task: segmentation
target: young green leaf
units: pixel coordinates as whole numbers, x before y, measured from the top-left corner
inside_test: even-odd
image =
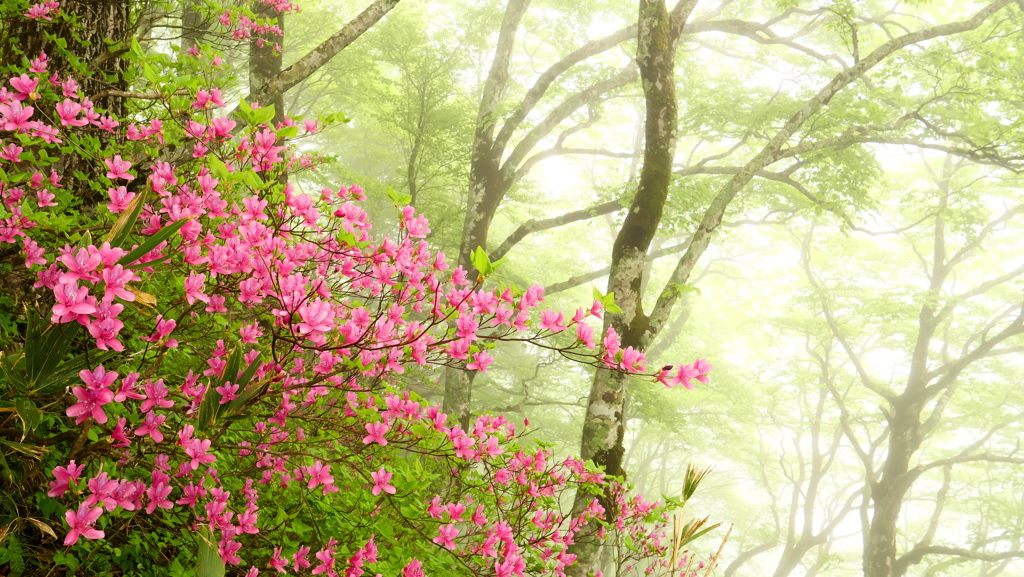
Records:
[[[192,217],[188,217],[179,220],[172,224],[169,224],[153,235],[149,237],[138,247],[120,259],[117,264],[124,266],[129,265],[150,252],[157,246],[177,233]]]

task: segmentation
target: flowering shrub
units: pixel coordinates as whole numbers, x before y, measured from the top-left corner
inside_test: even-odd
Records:
[[[195,49],[179,61],[145,54],[136,44],[128,55],[143,72],[138,82],[152,106],[127,118],[112,118],[83,95],[73,75],[49,74],[46,53],[34,57],[0,89],[0,118],[5,142],[0,147],[0,241],[21,247],[21,262],[34,274],[34,295],[2,360],[5,439],[1,469],[17,511],[0,561],[19,574],[26,560],[96,573],[151,573],[155,564],[171,574],[200,574],[286,572],[337,575],[562,575],[575,558],[566,549],[584,523],[604,521],[600,503],[575,516],[563,511],[564,496],[579,490],[616,495],[616,530],[627,535],[637,560],[663,555],[668,545],[659,521],[663,508],[628,493],[578,459],[555,460],[549,448],[520,444],[517,428],[502,416],[482,415],[466,431],[401,386],[430,368],[465,361],[467,370],[487,371],[496,342],[516,339],[555,349],[575,361],[643,375],[643,353],[622,348],[610,329],[599,347],[590,321],[614,303],[603,296],[571,317],[542,307],[543,288],[485,285],[492,266],[480,250],[478,274],[454,268],[424,241],[429,222],[395,195],[397,226],[375,238],[359,185],[326,188],[312,195],[277,176],[317,162],[286,143],[323,129],[323,120],[290,119],[270,127],[273,110],[242,102],[236,120],[225,113],[222,92],[204,79],[220,57]],[[70,190],[62,184],[63,158],[70,154],[93,163],[92,190]],[[700,361],[648,375],[668,385],[705,382],[710,364]],[[268,30],[235,10],[221,20],[239,37]],[[59,2],[31,6],[24,17],[46,20],[62,14]],[[27,546],[27,527],[36,527],[51,548]],[[574,331],[571,344],[554,345],[551,336]]]

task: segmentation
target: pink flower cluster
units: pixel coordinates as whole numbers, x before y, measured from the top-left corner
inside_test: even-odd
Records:
[[[501,576],[522,576],[528,564],[558,576],[576,559],[566,551],[584,525],[606,514],[599,502],[574,517],[551,505],[574,490],[609,482],[574,458],[555,462],[550,451],[519,446],[514,426],[502,417],[480,416],[467,431],[440,412],[388,387],[411,367],[453,365],[486,372],[495,359],[487,350],[498,341],[524,341],[554,348],[585,363],[633,373],[644,372],[643,353],[621,346],[617,333],[609,328],[599,348],[589,319],[603,317],[600,301],[572,316],[541,307],[543,288],[485,287],[428,245],[429,222],[411,207],[398,207],[398,233],[374,241],[360,186],[323,189],[317,198],[275,180],[298,161],[276,131],[298,125],[289,118],[279,127],[256,126],[233,138],[234,121],[215,114],[224,104],[217,88],[203,89],[178,114],[126,126],[96,110],[70,77],[44,80],[46,57],[40,54],[27,73],[9,80],[13,93],[0,87],[0,123],[24,139],[0,148],[0,163],[35,189],[39,210],[57,206],[60,177],[24,161],[22,144],[43,150],[83,130],[103,130],[125,136],[95,163],[110,197],[108,211],[126,217],[133,241],[78,242],[49,254],[28,234],[35,225],[21,205],[25,190],[3,184],[0,242],[21,240],[27,267],[37,267],[37,285],[53,291],[52,323],[80,323],[98,349],[130,353],[134,363],[156,363],[185,341],[201,364],[182,374],[123,377],[101,365],[82,371],[66,414],[80,425],[91,419],[106,438],[114,458],[94,460],[89,474],[74,461],[53,470],[50,497],[85,494],[84,500],[65,514],[69,530],[64,544],[104,537],[102,515],[119,509],[149,514],[172,509],[215,534],[222,561],[240,565],[243,545],[260,530],[261,485],[320,499],[353,489],[372,502],[412,498],[397,472],[401,451],[417,452],[472,479],[481,490],[469,495],[450,492],[433,495],[424,514],[405,521],[468,566]],[[275,571],[311,569],[313,574],[358,576],[378,558],[373,536],[346,559],[332,536],[324,545],[300,545],[289,557],[277,546],[268,564]],[[642,522],[654,505],[619,493],[620,529],[659,552],[657,532]],[[650,376],[669,386],[707,381],[710,365],[701,359],[671,375],[668,368]],[[178,166],[161,159],[158,150],[171,144],[191,145],[192,157]],[[125,332],[125,305],[158,309],[131,319],[143,332]],[[231,12],[226,20],[245,34],[269,31]],[[149,283],[173,294],[154,305],[142,288]],[[549,338],[576,326],[576,339],[556,348]],[[59,7],[49,2],[32,7],[29,18],[45,18]],[[327,449],[307,440],[305,429],[313,423],[327,443]],[[56,126],[33,118],[38,108],[52,106]],[[412,558],[403,570],[405,577],[423,576],[421,561]],[[181,280],[173,292],[159,286],[165,273]],[[289,2],[272,2],[277,11],[294,10]],[[224,313],[222,330],[209,320]],[[237,467],[228,476],[214,465]]]

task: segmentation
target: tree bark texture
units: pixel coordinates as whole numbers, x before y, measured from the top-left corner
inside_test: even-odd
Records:
[[[674,39],[671,33],[670,16],[664,0],[641,0],[639,9],[637,61],[644,93],[646,110],[644,158],[637,191],[613,246],[608,292],[614,292],[621,313],[605,315],[605,329],[611,327],[620,335],[622,347],[639,347],[648,323],[642,305],[642,285],[646,256],[659,225],[671,182],[676,136],[677,109],[674,73]],[[593,382],[584,419],[580,457],[592,461],[612,477],[622,475],[625,396],[630,377],[623,373],[598,368]],[[600,539],[596,535],[597,523],[592,523],[577,537],[573,552],[579,556],[573,575],[584,575],[596,571],[599,560]],[[574,515],[584,511],[595,497],[600,500],[609,523],[617,517],[615,502],[608,496],[577,495],[574,505]]]
[[[48,58],[47,77],[55,73],[62,77],[73,76],[85,97],[93,101],[95,106],[116,119],[123,119],[126,112],[125,98],[110,92],[125,91],[128,87],[123,78],[124,61],[121,57],[128,49],[134,29],[132,7],[134,3],[129,0],[72,0],[61,3],[60,10],[75,17],[72,23],[57,18],[51,21],[27,19],[18,15],[4,23],[3,37],[0,41],[0,61],[4,65],[21,65],[45,52]],[[91,175],[100,170],[101,164],[79,156],[68,156],[57,170],[62,174],[64,186],[91,205],[100,195],[90,187]],[[108,137],[106,132],[96,127],[89,126],[81,128],[105,142]],[[67,48],[63,49],[46,38],[47,34],[67,40]],[[72,66],[72,54],[85,65],[85,71],[76,71]],[[77,171],[86,177],[80,180],[72,175]]]
[[[130,0],[70,0],[61,2],[60,11],[77,16],[77,23],[67,23],[60,19],[49,21],[15,16],[4,23],[3,40],[0,44],[0,60],[5,65],[20,65],[44,52],[48,55],[48,74],[73,75],[85,95],[94,101],[95,105],[116,117],[124,116],[124,99],[119,96],[103,95],[110,90],[125,90],[127,87],[122,78],[123,62],[120,56],[128,49],[134,29]],[[88,67],[85,74],[72,70],[69,55],[77,56]],[[48,34],[67,40],[67,48],[63,49],[47,39]]]
[[[501,176],[501,150],[495,151],[494,136],[498,110],[508,79],[510,62],[516,34],[531,0],[509,0],[502,20],[493,61],[484,86],[478,113],[471,156],[469,191],[459,254],[458,264],[471,273],[475,271],[471,261],[471,254],[478,246],[486,249],[488,230],[497,208],[511,184]],[[457,419],[464,429],[468,429],[471,407],[471,390],[475,372],[466,371],[459,367],[446,368],[443,411]]]
[[[285,28],[284,15],[275,11],[272,6],[261,0],[257,0],[253,6],[258,17],[270,20],[276,20],[276,24],[282,31],[281,35],[271,32],[254,35],[250,40],[249,71],[249,94],[259,94],[264,93],[268,82],[281,73],[283,61],[282,56],[284,38],[283,33]],[[267,93],[259,102],[260,106],[274,105],[275,112],[272,122],[275,126],[284,119],[284,92],[276,92]]]
[[[479,246],[487,250],[489,227],[503,199],[513,185],[528,172],[544,152],[527,158],[537,145],[577,110],[594,102],[610,91],[627,85],[636,79],[636,71],[632,65],[611,78],[599,81],[567,97],[557,105],[514,146],[505,158],[512,137],[557,78],[573,66],[589,57],[606,51],[626,40],[636,26],[630,26],[597,40],[589,42],[561,59],[542,73],[495,136],[498,121],[497,114],[508,79],[510,61],[516,33],[531,0],[509,0],[501,25],[494,58],[485,83],[478,113],[471,158],[469,189],[458,263],[472,273],[471,255]],[[470,388],[474,374],[455,376],[455,368],[447,370],[444,407],[446,412],[458,416],[460,422],[468,423],[471,398]]]

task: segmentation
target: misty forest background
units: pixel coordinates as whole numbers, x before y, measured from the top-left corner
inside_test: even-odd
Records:
[[[665,313],[660,330],[649,339],[649,365],[702,357],[714,364],[711,384],[690,392],[635,379],[627,386],[623,469],[638,491],[651,496],[677,494],[686,464],[716,467],[687,513],[735,525],[716,576],[862,575],[878,541],[896,544],[890,575],[1024,575],[1024,453],[1020,452],[1024,339],[1024,195],[1021,187],[1024,68],[1021,8],[1006,1],[684,0],[670,67],[677,113],[667,197],[644,263],[640,301],[648,315]],[[546,286],[546,304],[566,311],[591,301],[594,287],[607,292],[613,245],[633,201],[644,164],[646,118],[652,109],[637,69],[637,4],[627,0],[407,0],[373,3],[389,10],[382,19],[279,99],[288,115],[344,114],[352,120],[301,144],[334,155],[333,165],[293,176],[293,184],[311,193],[330,181],[358,182],[368,190],[370,211],[392,210],[387,187],[405,195],[432,220],[430,242],[455,260],[480,244],[503,262],[494,280]],[[494,411],[529,420],[535,436],[577,454],[593,372],[535,348],[504,346],[490,371],[472,380],[468,412]],[[248,58],[248,45],[222,44],[235,99],[313,50],[366,8],[365,0],[307,0],[299,13],[285,16],[282,60]],[[177,52],[186,42],[220,42],[163,22],[142,33],[150,50]],[[980,25],[894,43],[895,39],[967,20],[992,4],[1012,4]],[[484,237],[467,240],[467,203],[494,205]],[[440,373],[408,386],[439,403],[457,376]],[[715,549],[723,528],[699,545]],[[835,93],[814,100],[838,78]],[[494,74],[504,56],[508,75]]]

